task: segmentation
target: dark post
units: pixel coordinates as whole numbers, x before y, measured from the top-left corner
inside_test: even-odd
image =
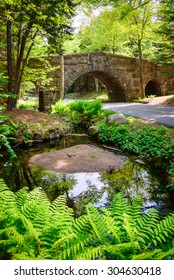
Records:
[[[43,90],[39,90],[39,111],[41,112],[45,112],[45,104],[44,95],[44,91]]]

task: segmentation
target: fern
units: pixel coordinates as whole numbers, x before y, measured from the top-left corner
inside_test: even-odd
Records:
[[[35,259],[39,260],[44,259],[59,259],[63,260],[72,259],[93,259],[124,259],[174,259],[174,214],[172,213],[160,221],[158,210],[153,209],[143,214],[141,207],[142,204],[140,196],[135,196],[130,203],[126,200],[122,193],[116,194],[109,208],[96,209],[91,203],[86,206],[86,214],[74,219],[73,210],[67,206],[65,196],[60,196],[51,203],[41,188],[37,188],[30,192],[26,188],[14,193],[8,188],[2,179],[0,181],[0,258],[20,259]]]
[[[100,214],[96,208],[91,204],[88,204],[86,208],[87,210],[87,216],[90,223],[92,227],[94,232],[95,232],[96,236],[99,240],[101,242],[105,242],[105,238],[106,226],[105,220],[103,215],[100,215]]]

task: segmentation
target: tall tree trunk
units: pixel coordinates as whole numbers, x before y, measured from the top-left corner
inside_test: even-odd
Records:
[[[6,30],[7,48],[7,66],[8,84],[8,93],[12,93],[13,91],[13,79],[12,62],[12,36],[11,32],[12,24],[11,20],[8,19],[6,25]],[[13,97],[8,97],[7,105],[7,109],[10,110],[12,110],[14,108],[16,101]],[[10,10],[10,5],[6,5],[6,9],[9,10]]]
[[[145,96],[144,89],[144,84],[143,69],[142,54],[141,43],[141,39],[138,39],[138,44],[139,60],[139,69],[140,85],[140,93],[142,98],[146,97]]]
[[[31,51],[34,44],[34,40],[38,32],[38,29],[37,29],[32,38],[33,41],[32,42],[28,48],[28,50],[27,50],[25,58],[24,57],[21,63],[21,68],[19,78],[19,87],[18,91],[20,91],[20,87],[22,80],[23,75],[25,67]]]
[[[31,21],[28,25],[26,30],[22,37],[21,43],[17,59],[16,63],[15,72],[14,83],[14,87],[13,89],[14,93],[18,95],[20,90],[20,79],[22,68],[21,70],[22,64],[22,63],[24,56],[24,52],[26,44],[27,39],[31,30],[33,24]]]

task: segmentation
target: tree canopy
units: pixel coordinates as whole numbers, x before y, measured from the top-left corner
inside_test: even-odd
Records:
[[[74,12],[75,4],[74,0],[41,0],[6,0],[2,3],[0,3],[1,19],[1,25],[6,35],[4,37],[7,50],[8,91],[17,95],[19,94],[23,73],[27,61],[38,36],[41,38],[44,46],[50,53],[62,53],[62,45],[64,38],[68,36],[71,32],[71,18]],[[10,99],[8,103],[9,110],[15,107],[15,99]]]

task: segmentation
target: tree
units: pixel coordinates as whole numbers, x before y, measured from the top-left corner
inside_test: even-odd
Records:
[[[164,61],[168,63],[168,64],[172,64],[174,59],[174,4],[173,0],[161,0],[160,5],[159,15],[159,19],[161,23],[159,30],[159,34],[162,35],[163,39],[162,43],[160,45],[161,51],[159,55],[158,54],[158,59],[164,62]]]
[[[143,86],[144,83],[143,78],[143,43],[145,43],[145,48],[147,48],[146,46],[146,42],[153,38],[154,43],[156,38],[155,32],[157,28],[157,23],[155,19],[156,18],[156,14],[158,7],[156,1],[138,0],[134,0],[136,1],[120,1],[123,3],[122,6],[122,14],[121,18],[125,21],[127,21],[127,27],[129,31],[129,40],[131,45],[134,50],[134,52],[133,50],[134,56],[138,56],[139,62],[139,68],[140,88],[141,96],[145,98],[145,94]]]
[[[81,45],[80,43],[81,50],[95,51],[102,51],[115,53],[126,54],[130,55],[130,51],[127,46],[127,43],[129,39],[127,30],[125,24],[119,20],[121,15],[119,9],[114,9],[112,10],[108,10],[104,11],[97,17],[93,17],[92,21],[91,21],[90,25],[85,27],[80,30],[79,36],[81,39]]]
[[[29,57],[37,36],[40,35],[46,40],[47,46],[50,53],[56,52],[61,53],[63,39],[71,33],[70,22],[71,16],[73,15],[75,6],[74,1],[64,0],[63,1],[57,0],[16,0],[4,0],[6,1],[0,4],[1,18],[6,22],[7,46],[8,91],[18,96],[25,66]],[[16,104],[16,99],[12,98],[9,98],[8,103],[8,109],[13,109]]]
[[[76,43],[80,38],[79,47],[81,51],[100,51],[111,52],[117,54],[139,57],[139,66],[140,84],[141,96],[144,97],[143,78],[143,59],[155,59],[158,52],[161,37],[157,32],[160,23],[157,19],[157,14],[159,6],[159,3],[155,1],[141,0],[130,1],[120,0],[110,1],[110,6],[97,17],[93,16],[90,24],[81,27],[80,31],[76,36]]]

